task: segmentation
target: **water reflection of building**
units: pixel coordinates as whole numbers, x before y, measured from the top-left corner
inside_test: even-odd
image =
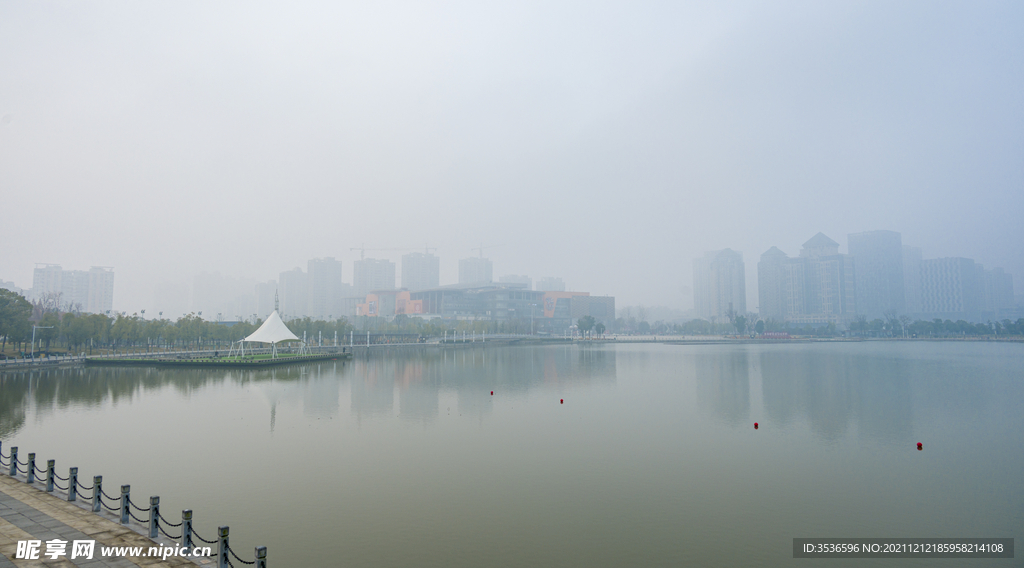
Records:
[[[320,367],[311,365],[303,383],[303,411],[306,416],[321,418],[333,417],[339,411],[340,385],[340,379],[333,373],[323,373]]]
[[[731,353],[712,352],[695,354],[692,358],[695,368],[698,396],[704,405],[709,406],[716,416],[728,424],[733,426],[746,423],[750,413],[750,380],[748,355],[746,351]]]
[[[451,409],[465,415],[483,415],[491,412],[494,399],[490,395],[491,390],[507,393],[524,393],[532,388],[543,386],[615,382],[616,367],[614,348],[583,346],[561,346],[548,348],[472,348],[435,350],[372,356],[355,360],[352,365],[352,409],[364,413],[393,411],[395,389],[399,393],[399,417],[430,421],[440,413],[440,393],[444,391],[455,392],[458,407]]]
[[[288,366],[270,369],[225,372],[201,369],[102,367],[61,368],[0,374],[0,439],[8,438],[25,426],[31,411],[35,420],[44,420],[47,415],[69,405],[98,408],[136,399],[142,392],[158,396],[165,387],[176,393],[190,395],[218,385],[251,385],[265,402],[263,428],[274,429],[278,409],[301,404],[306,419],[333,416],[339,412],[342,383],[350,380],[351,412],[356,416],[392,414],[395,410],[395,392],[399,398],[398,417],[431,422],[440,412],[441,392],[455,394],[452,414],[489,415],[494,401],[489,392],[524,394],[535,388],[583,387],[616,382],[616,354],[614,346],[590,345],[566,345],[543,347],[428,349],[357,358],[344,364]]]
[[[909,360],[859,354],[838,354],[833,351],[803,349],[796,353],[791,351],[765,350],[759,354],[762,377],[764,407],[769,420],[782,425],[801,419],[806,419],[813,431],[827,440],[836,440],[846,434],[852,422],[856,423],[859,437],[887,441],[896,440],[912,432],[912,411],[910,378],[914,373],[914,367]]]
[[[372,372],[361,376],[354,376],[351,381],[351,409],[359,415],[368,414],[391,413],[394,406],[394,381],[392,377],[387,377],[386,373]],[[354,365],[354,370],[358,372],[359,365]]]

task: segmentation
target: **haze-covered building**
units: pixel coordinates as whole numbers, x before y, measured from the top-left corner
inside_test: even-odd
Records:
[[[774,246],[762,255],[758,266],[760,314],[763,319],[771,318],[799,325],[845,324],[853,319],[856,307],[854,262],[850,257],[839,253],[837,243],[822,233],[818,233],[804,244],[799,257],[790,258]]]
[[[921,263],[923,259],[921,248],[903,245],[903,254],[904,291],[907,314],[918,314],[922,312],[921,291]]]
[[[371,291],[386,290],[392,290],[396,288],[396,272],[394,263],[385,259],[375,259],[371,258],[354,261],[353,282],[354,296],[362,298]]]
[[[866,316],[870,320],[883,317],[886,312],[892,311],[898,314],[906,314],[905,287],[905,276],[903,264],[904,252],[900,233],[894,231],[878,230],[847,235],[849,254],[854,260],[856,271],[856,296],[857,314]]]
[[[403,288],[410,290],[419,290],[439,287],[439,258],[433,254],[427,253],[412,252],[402,256],[401,275]]]
[[[1000,266],[984,272],[984,311],[989,314],[995,319],[1002,319],[1009,311],[1015,311],[1013,279],[1012,275],[1006,273]]]
[[[18,288],[13,281],[0,281],[0,289],[5,289],[25,297],[28,291]]]
[[[255,284],[256,310],[255,315],[259,318],[264,320],[276,309],[275,302],[275,298],[278,293],[278,286],[275,280]]]
[[[372,291],[357,307],[357,315],[389,318],[400,315],[450,320],[487,321],[510,324],[514,330],[518,326],[516,333],[526,333],[530,330],[543,333],[564,333],[579,317],[590,316],[607,325],[614,321],[614,298],[609,296],[593,297],[587,292],[549,292],[528,290],[522,283],[493,283],[481,285],[453,285],[418,291]]]
[[[112,311],[114,271],[109,267],[93,267],[88,271],[76,270],[64,271],[59,264],[36,264],[33,275],[33,288],[30,294],[34,300],[53,304],[51,307],[65,311],[81,311],[91,313],[107,313]]]
[[[312,259],[307,262],[307,281],[308,285],[307,308],[307,315],[315,319],[326,320],[340,315],[341,306],[340,302],[345,292],[342,280],[342,262],[331,257],[316,259]]]
[[[703,258],[694,259],[694,295],[695,311],[699,317],[711,320],[727,320],[731,314],[742,315],[746,313],[745,271],[742,254],[730,249],[707,252]]]
[[[539,291],[550,291],[561,292],[565,291],[566,287],[562,278],[554,277],[543,277],[537,281],[535,289]]]
[[[278,291],[280,306],[278,312],[285,321],[294,318],[301,318],[308,315],[308,283],[307,274],[297,267],[291,270],[280,273]]]
[[[785,266],[788,256],[774,245],[769,250],[762,254],[758,267],[758,276],[759,314],[762,319],[774,319],[781,322],[785,317],[786,297],[785,299],[786,283],[785,277],[786,273]]]
[[[85,309],[91,313],[108,313],[112,311],[113,299],[114,276],[113,267],[91,267],[88,276],[89,282],[87,291]]]
[[[37,263],[34,269],[33,274],[32,296],[36,299],[40,299],[47,294],[54,294],[62,292],[62,270],[61,265]]]
[[[521,284],[524,285],[527,290],[533,290],[533,281],[529,276],[523,275],[506,275],[499,277],[498,282],[503,283]]]
[[[983,306],[983,270],[973,259],[953,257],[923,260],[921,265],[922,312],[929,318],[974,320],[980,317]]]
[[[482,257],[470,257],[459,261],[459,284],[467,285],[492,283],[493,279],[493,268],[490,260]]]

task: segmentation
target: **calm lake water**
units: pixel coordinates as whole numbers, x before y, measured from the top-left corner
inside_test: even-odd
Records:
[[[160,494],[165,517],[176,519],[183,508],[194,509],[198,533],[211,540],[218,525],[230,525],[232,546],[248,558],[254,545],[268,545],[271,566],[431,567],[568,566],[1021,566],[1021,559],[835,560],[792,559],[793,537],[1011,537],[1024,543],[1024,344],[867,342],[830,344],[673,346],[669,345],[608,345],[429,350],[254,372],[97,368],[0,375],[0,440],[57,463],[59,473],[76,464],[86,485],[98,473],[111,489],[130,482],[137,503]]]

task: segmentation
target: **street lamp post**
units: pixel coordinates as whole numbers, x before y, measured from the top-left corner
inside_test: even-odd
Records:
[[[34,360],[34,344],[36,332],[36,329],[52,329],[54,326],[37,326],[33,325],[33,331],[32,342],[30,352],[30,358]]]

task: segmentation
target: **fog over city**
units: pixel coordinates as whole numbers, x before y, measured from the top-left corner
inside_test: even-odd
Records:
[[[618,304],[692,308],[694,258],[727,247],[744,254],[747,306],[757,311],[757,259],[773,245],[792,256],[820,231],[847,249],[847,234],[878,230],[897,231],[926,257],[966,257],[1013,274],[1016,294],[1024,287],[1024,7],[1021,2],[647,2],[407,2],[60,2],[0,3],[0,279],[30,289],[36,263],[60,264],[66,271],[113,266],[115,311],[191,309],[187,298],[196,276],[209,271],[240,280],[267,281],[316,257],[342,259],[344,282],[352,283],[352,261],[364,256],[400,261],[403,253],[430,247],[440,259],[440,284],[457,282],[459,259],[482,255],[493,262],[494,279],[509,274],[563,278],[567,289],[615,297]]]

